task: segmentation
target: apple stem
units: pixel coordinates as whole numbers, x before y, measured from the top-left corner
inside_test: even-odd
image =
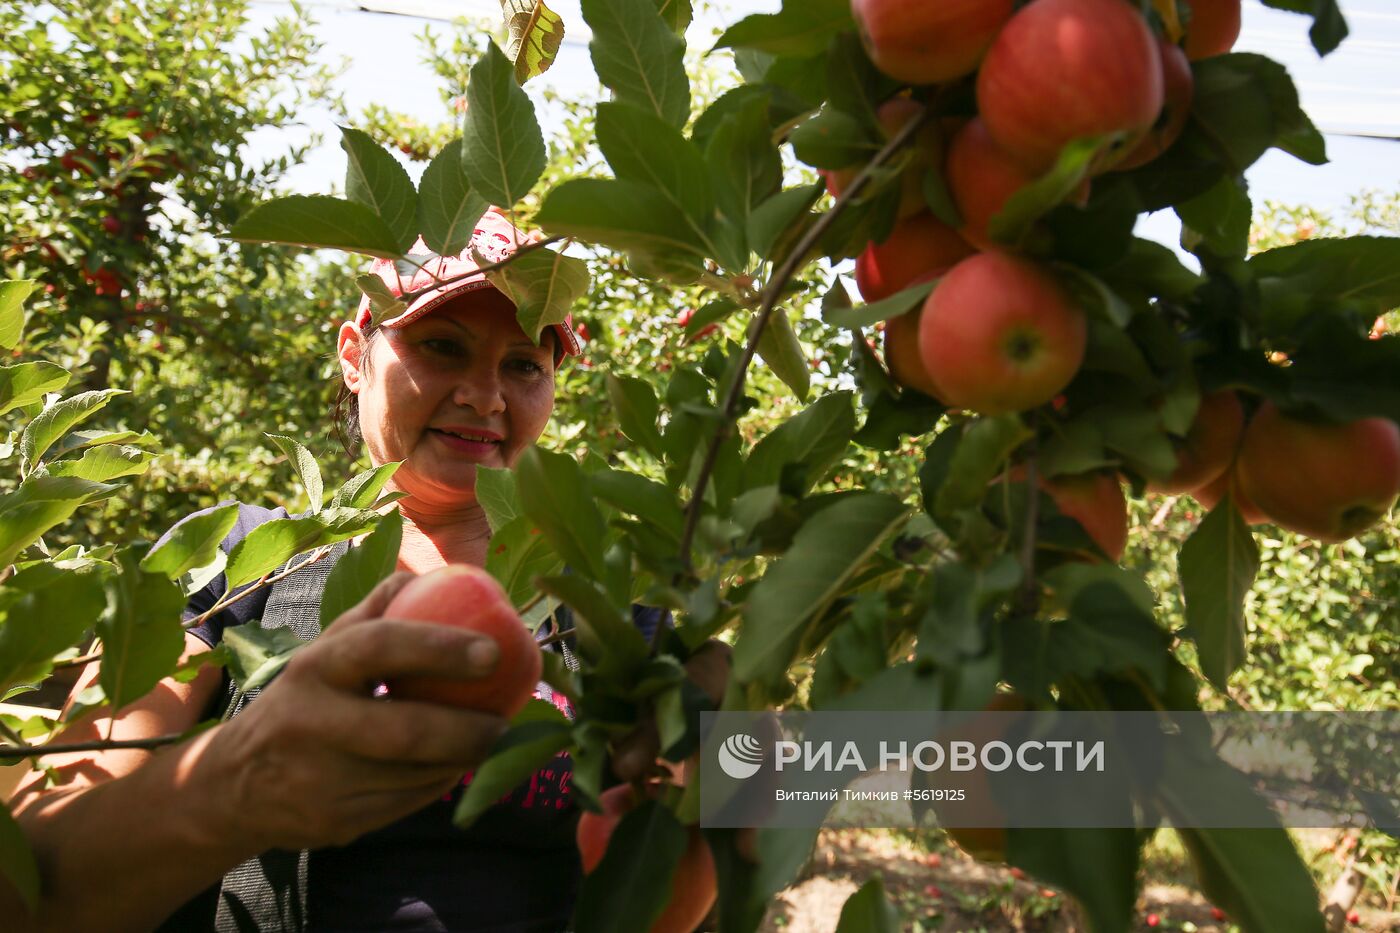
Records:
[[[911,144],[917,134],[933,116],[933,107],[928,107],[903,127],[875,155],[837,199],[832,208],[817,220],[792,250],[762,291],[759,310],[749,327],[747,340],[724,400],[720,420],[696,479],[680,544],[681,569],[675,574],[674,583],[678,584],[693,571],[691,548],[703,505],[704,496],[723,444],[733,430],[749,367],[756,353],[757,345],[778,302],[785,295],[788,284],[804,262],[807,255],[879,169],[897,153]]]

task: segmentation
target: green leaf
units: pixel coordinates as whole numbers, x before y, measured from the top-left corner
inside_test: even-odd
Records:
[[[30,476],[25,479],[16,490],[0,498],[0,568],[9,565],[27,547],[36,541],[51,528],[65,521],[82,505],[112,497],[121,487],[72,477]]]
[[[439,255],[456,255],[461,253],[471,240],[477,223],[490,206],[485,198],[472,189],[462,166],[461,141],[460,136],[450,142],[434,158],[422,175],[417,205],[418,225],[426,246]]]
[[[573,918],[576,933],[646,933],[661,914],[670,896],[673,875],[687,846],[688,832],[670,811],[657,800],[646,800],[624,814],[614,830],[602,860],[583,880]]]
[[[1055,164],[1049,171],[1012,195],[989,223],[988,232],[992,239],[1013,246],[1020,245],[1030,233],[1036,221],[1074,195],[1090,172],[1091,163],[1104,147],[1107,140],[1103,137],[1090,137],[1072,141],[1063,148]]]
[[[1317,165],[1327,162],[1324,139],[1300,106],[1296,88],[1285,67],[1264,56],[1248,53],[1230,53],[1193,62],[1195,88],[1191,115],[1219,148],[1232,174],[1240,175],[1271,147],[1277,147],[1307,163]]]
[[[25,318],[23,307],[24,303],[39,284],[32,280],[0,280],[0,349],[9,350],[18,343],[23,329]]]
[[[1007,859],[1036,877],[1066,890],[1078,900],[1089,920],[1088,930],[1102,931],[1130,929],[1135,898],[1135,880],[1139,863],[1136,833],[1132,828],[1050,828],[1022,829],[1013,827],[1007,831]]]
[[[826,50],[832,38],[842,32],[853,28],[850,3],[846,0],[784,0],[781,11],[775,14],[758,14],[749,16],[728,29],[717,42],[716,48],[754,49],[779,56],[801,57],[818,55]]]
[[[692,0],[653,0],[657,6],[663,20],[670,29],[679,35],[683,35],[693,18]]]
[[[854,168],[869,160],[881,146],[866,123],[851,114],[833,107],[828,107],[796,128],[788,137],[795,155],[803,162],[818,169],[837,170]]]
[[[469,828],[485,811],[547,764],[571,743],[571,726],[567,719],[552,703],[534,697],[512,720],[509,729],[498,739],[489,756],[475,769],[453,815],[453,823],[460,829]]]
[[[416,218],[418,195],[411,180],[402,165],[365,132],[341,125],[341,147],[347,154],[348,160],[345,187],[347,197],[350,201],[364,205],[376,213],[395,237],[400,253],[410,250],[418,237]]]
[[[395,294],[379,275],[366,273],[356,276],[355,283],[364,295],[370,299],[374,326],[379,326],[383,321],[395,318],[407,311],[408,305]]]
[[[1203,893],[1244,929],[1282,933],[1321,933],[1325,928],[1319,909],[1319,895],[1314,881],[1288,834],[1281,828],[1195,828],[1210,824],[1202,815],[1230,813],[1246,826],[1265,827],[1277,822],[1267,804],[1257,796],[1246,778],[1224,764],[1208,747],[1180,742],[1160,758],[1164,771],[1158,785],[1158,798],[1194,862]]]
[[[86,450],[81,459],[49,461],[44,467],[48,475],[77,477],[97,482],[104,482],[121,477],[146,473],[155,454],[134,447],[115,445],[102,445]]]
[[[530,447],[521,456],[514,470],[522,509],[549,539],[565,562],[577,571],[586,573],[593,579],[603,579],[602,547],[605,531],[603,519],[589,494],[585,477],[577,462],[570,456]]]
[[[768,118],[769,104],[768,98],[754,98],[722,119],[706,143],[705,156],[721,210],[740,230],[746,229],[751,213],[756,207],[781,190],[783,174],[780,156],[774,144],[772,128]]]
[[[655,114],[666,123],[678,128],[684,126],[690,115],[690,88],[683,61],[684,42],[663,19],[655,0],[581,0],[582,15],[593,33],[589,49],[599,81],[612,90],[615,100]]]
[[[105,444],[122,444],[130,446],[155,446],[158,442],[157,438],[148,432],[92,430],[88,431],[79,430],[71,432],[53,446],[50,451],[54,459],[84,448]]]
[[[403,461],[387,463],[356,475],[346,482],[334,495],[329,504],[331,508],[367,509],[375,504],[384,485],[403,463]]]
[[[103,577],[109,573],[105,565],[87,558],[35,564],[15,573],[0,590],[0,695],[16,684],[37,682],[48,675],[55,656],[77,644],[91,629],[106,607]]]
[[[823,396],[761,438],[750,453],[744,472],[744,489],[755,489],[778,484],[785,468],[792,464],[802,464],[805,468],[804,491],[811,488],[844,454],[855,431],[853,392],[843,391]]]
[[[0,415],[17,408],[42,400],[48,393],[62,389],[70,379],[69,371],[47,360],[0,367]]]
[[[22,466],[27,470],[33,467],[59,438],[103,408],[113,396],[128,393],[118,389],[106,389],[85,392],[57,402],[45,409],[28,424],[23,433],[19,446]]]
[[[264,629],[258,620],[241,625],[228,627],[224,630],[222,644],[230,651],[227,669],[240,690],[247,691],[263,687],[289,662],[296,652],[308,644],[285,625]]]
[[[475,493],[479,504],[483,507],[493,533],[499,530],[522,513],[518,499],[516,481],[513,472],[507,468],[494,468],[478,466],[476,472],[476,484]]]
[[[232,549],[225,572],[229,591],[264,576],[296,555],[309,550],[353,537],[370,528],[380,516],[364,510],[333,507],[308,517],[271,520],[257,527]]]
[[[32,914],[37,911],[41,883],[38,867],[27,837],[10,813],[8,807],[0,806],[0,871],[21,897],[28,911]]]
[[[606,380],[608,399],[625,436],[641,446],[659,460],[663,458],[662,440],[657,425],[659,405],[651,384],[645,380],[637,377],[608,374]]]
[[[498,527],[489,543],[485,568],[498,581],[509,596],[513,605],[519,607],[531,601],[536,595],[535,578],[560,572],[562,563],[554,548],[527,516],[520,515]]]
[[[1245,658],[1245,601],[1259,568],[1259,551],[1251,533],[1233,504],[1232,496],[1227,495],[1203,520],[1180,548],[1179,569],[1187,626],[1197,645],[1202,671],[1218,689],[1224,691],[1231,673],[1240,667]]]
[[[589,485],[599,498],[623,512],[643,519],[668,533],[678,541],[683,530],[684,516],[675,495],[669,487],[634,473],[609,469],[605,469],[589,476]]]
[[[516,81],[514,66],[494,43],[488,43],[487,49],[471,70],[467,92],[468,108],[465,118],[461,144],[462,166],[471,189],[493,204],[509,210],[526,195],[538,180],[546,165],[546,149],[532,102]]]
[[[705,229],[715,209],[715,201],[704,158],[699,148],[684,137],[678,128],[651,111],[615,101],[597,105],[596,132],[598,145],[618,179],[640,183],[656,189],[686,217],[700,238],[706,238]]]
[[[558,14],[548,8],[542,0],[501,0],[502,10],[509,36],[505,55],[513,62],[517,82],[522,85],[531,78],[543,74],[552,65],[565,37],[564,22]]]
[[[784,309],[775,307],[757,344],[757,353],[780,380],[792,390],[799,400],[806,400],[810,385],[810,372],[807,356]]]
[[[1275,333],[1289,328],[1309,310],[1329,310],[1358,305],[1376,316],[1400,305],[1400,239],[1393,237],[1351,237],[1309,240],[1259,253],[1249,260],[1247,267],[1258,282],[1266,320]]]
[[[395,234],[375,212],[361,204],[326,196],[293,195],[263,203],[239,219],[229,233],[229,238],[238,242],[283,244],[314,249],[329,248],[387,259],[395,259],[402,255]]]
[[[1243,259],[1248,251],[1249,234],[1252,221],[1252,204],[1243,179],[1222,176],[1212,187],[1190,199],[1177,205],[1175,209],[1184,226],[1182,237],[1183,246],[1198,254],[1205,251],[1223,258]]]
[[[123,548],[116,553],[115,560],[120,572],[107,578],[107,608],[97,625],[97,633],[103,644],[99,681],[113,709],[119,709],[150,691],[159,681],[173,673],[184,650],[185,636],[181,616],[186,600],[179,587],[164,574],[148,572],[140,567],[151,546],[143,542]]]
[[[870,493],[848,494],[810,518],[797,532],[787,553],[771,565],[750,595],[742,614],[742,628],[733,653],[734,674],[742,681],[752,681],[765,671],[786,670],[791,659],[785,656],[792,636],[841,592],[846,581],[859,570],[889,534],[906,518],[906,507],[892,496]]]
[[[571,609],[579,651],[583,658],[601,669],[616,671],[629,671],[645,661],[648,653],[648,646],[642,634],[620,609],[612,604],[601,590],[591,582],[577,575],[570,574],[541,578],[538,583],[541,589],[568,605]]]
[[[320,624],[323,631],[344,613],[360,603],[383,580],[393,573],[397,567],[402,535],[403,517],[396,507],[382,517],[376,526],[358,545],[351,547],[336,561],[326,581],[320,609]]]
[[[575,179],[558,186],[550,191],[536,218],[537,222],[552,234],[569,236],[619,251],[669,256],[673,262],[694,268],[697,274],[708,255],[704,242],[697,238],[690,224],[669,199],[651,187],[628,181],[597,179]]]
[[[239,508],[237,503],[228,503],[205,513],[186,516],[173,527],[165,541],[147,553],[142,562],[142,569],[154,573],[161,573],[173,580],[194,569],[206,566],[214,561],[222,543],[237,522]]]
[[[1264,6],[1313,16],[1314,23],[1309,32],[1310,38],[1314,47],[1320,56],[1326,56],[1336,49],[1349,33],[1349,29],[1336,0],[1261,0]]]
[[[912,286],[880,301],[857,307],[835,307],[823,309],[823,320],[833,327],[860,329],[906,313],[923,303],[937,286],[937,279]]]
[[[945,513],[975,506],[982,501],[992,480],[1002,473],[1012,452],[1033,434],[1015,413],[976,420],[964,433],[953,456],[948,476],[937,494],[936,512]]]
[[[517,319],[525,333],[538,344],[543,328],[564,322],[572,306],[589,290],[590,276],[586,262],[548,249],[537,249],[515,255],[509,263],[486,273],[487,279],[516,305]],[[478,256],[478,264],[485,265],[486,261]]]
[[[274,442],[294,465],[300,481],[306,491],[312,513],[319,512],[323,504],[323,483],[319,466],[313,454],[302,444],[287,436],[268,434],[266,436]]]
[[[756,206],[749,216],[747,234],[748,246],[760,256],[776,263],[781,261],[796,244],[796,240],[814,218],[809,211],[825,190],[823,185],[816,184],[778,192]]]
[[[886,896],[883,884],[879,876],[875,875],[846,900],[841,911],[835,933],[896,933],[900,929],[898,912]]]

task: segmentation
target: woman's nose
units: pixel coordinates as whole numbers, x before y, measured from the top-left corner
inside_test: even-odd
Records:
[[[497,414],[505,410],[506,406],[500,379],[494,368],[483,370],[466,373],[458,383],[454,395],[454,403],[461,407],[471,407],[481,416]]]

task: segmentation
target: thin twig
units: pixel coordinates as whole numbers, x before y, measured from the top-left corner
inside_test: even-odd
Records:
[[[1035,574],[1035,552],[1037,537],[1039,498],[1035,437],[1030,440],[1031,452],[1026,462],[1027,501],[1020,559],[1023,577],[1021,584],[1019,611],[1028,618],[1035,616],[1038,591]]]
[[[426,294],[449,284],[502,268],[517,260],[521,256],[567,239],[563,236],[553,236],[519,246],[512,254],[501,261],[480,266],[474,271],[443,278],[433,277],[435,283],[417,290],[406,292],[399,297],[405,304],[409,304]]]
[[[756,354],[758,342],[788,284],[811,250],[879,169],[896,153],[908,145],[932,115],[931,109],[926,109],[902,128],[871,160],[836,201],[831,210],[822,215],[799,242],[764,288],[758,313],[750,324],[748,338],[722,407],[721,419],[696,479],[689,504],[679,552],[682,568],[678,578],[692,570],[691,549],[701,512],[706,489],[723,444],[733,429],[749,366]]]
[[[540,647],[544,647],[558,642],[571,635],[576,631],[576,627],[572,627],[557,632],[537,642]]]
[[[255,583],[239,591],[235,594],[227,593],[208,610],[188,622],[184,623],[184,628],[188,630],[198,627],[211,617],[254,592],[278,581],[324,558],[330,551],[331,545],[325,545],[316,549],[308,559],[296,565],[287,567],[283,572],[273,575],[265,575]]]
[[[142,739],[82,742],[57,745],[27,746],[18,748],[11,746],[0,746],[0,760],[36,757],[68,753],[122,749],[153,749],[178,743],[188,737],[182,734],[174,734]]]
[[[52,666],[54,670],[58,670],[76,667],[80,667],[92,662],[100,660],[103,656],[102,652],[94,652],[67,660],[55,662]]]

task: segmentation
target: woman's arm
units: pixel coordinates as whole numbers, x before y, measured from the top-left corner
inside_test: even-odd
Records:
[[[428,704],[372,699],[372,685],[389,677],[413,674],[453,677],[483,677],[495,664],[494,642],[478,634],[453,627],[379,618],[385,606],[412,575],[397,573],[298,655],[243,714],[182,744],[153,753],[123,750],[68,756],[55,763],[72,782],[44,791],[38,774],[16,791],[14,811],[37,856],[43,885],[38,915],[31,919],[11,886],[0,882],[0,915],[7,930],[148,930],[240,862],[270,848],[298,849],[342,844],[421,808],[455,786],[461,775],[483,759],[506,724],[500,717]],[[168,680],[111,719],[113,738],[137,738],[179,732],[193,725],[220,683],[217,672],[210,669],[185,686]],[[105,737],[108,719],[98,718],[64,732],[63,741]],[[485,659],[468,650],[488,646]],[[187,653],[206,646],[187,640]],[[79,689],[96,676],[86,670]]]

